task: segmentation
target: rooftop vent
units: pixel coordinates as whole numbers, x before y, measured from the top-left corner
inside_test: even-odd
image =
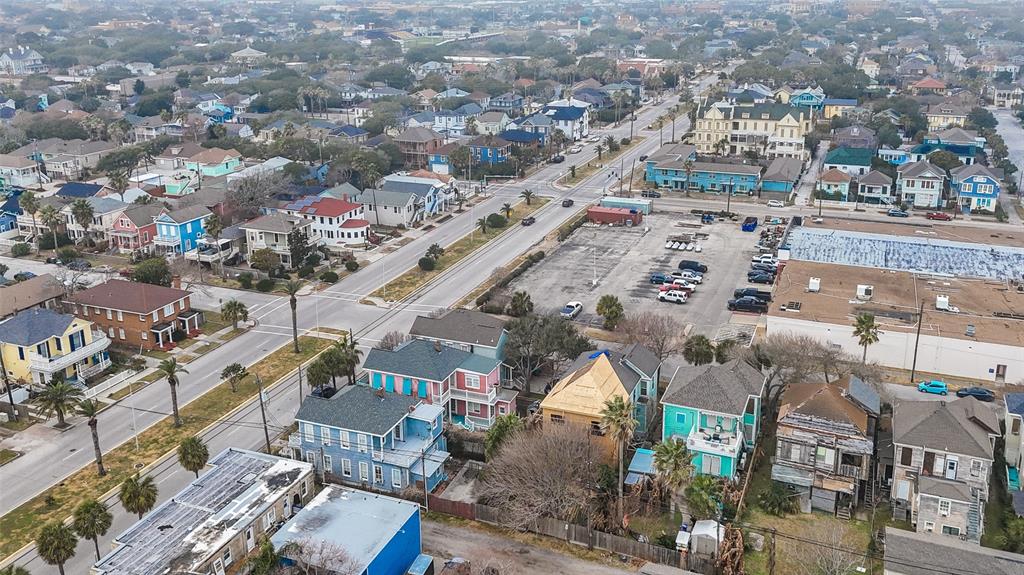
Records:
[[[871,300],[873,295],[873,285],[858,284],[857,289],[856,296],[858,300],[867,301]]]
[[[822,278],[814,277],[809,278],[808,290],[809,292],[816,293],[820,291],[821,279]]]

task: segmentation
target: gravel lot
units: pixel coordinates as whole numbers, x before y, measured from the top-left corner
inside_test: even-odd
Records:
[[[748,314],[733,314],[725,308],[736,287],[747,285],[745,279],[758,234],[741,232],[739,222],[718,222],[701,226],[696,217],[686,213],[656,212],[645,218],[643,226],[633,228],[584,226],[512,285],[512,290],[526,290],[530,295],[538,312],[557,311],[567,302],[575,300],[583,303],[583,311],[576,321],[597,326],[602,321],[595,311],[598,298],[608,293],[617,295],[628,313],[639,312],[670,313],[688,327],[689,333],[700,333],[715,338],[723,326],[734,323],[745,327],[724,329],[726,333],[748,331],[757,318]],[[710,268],[703,281],[686,305],[667,304],[657,300],[657,287],[649,283],[650,273],[674,271],[682,259],[698,260]],[[668,239],[686,233],[706,234],[707,238],[699,239],[702,252],[669,250],[664,247]]]

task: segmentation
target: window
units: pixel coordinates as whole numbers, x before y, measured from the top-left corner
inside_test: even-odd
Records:
[[[342,449],[350,449],[349,432],[343,430],[339,432],[340,441],[340,445]]]
[[[142,314],[141,313],[138,317],[139,321],[141,322],[145,322],[146,320],[146,315]]]
[[[403,441],[403,426],[401,422],[394,428],[394,439],[397,441]]]
[[[951,509],[951,501],[944,499],[940,499],[938,504],[939,512],[940,516],[949,516]]]
[[[392,486],[395,488],[402,488],[402,474],[401,470],[396,468],[397,469],[392,469]]]
[[[374,464],[374,483],[379,484],[383,484],[384,480],[383,475],[383,468],[379,465]]]
[[[816,452],[816,459],[815,459],[817,466],[833,467],[835,463],[835,458],[836,452],[834,449],[818,446]]]
[[[126,339],[126,336],[125,331],[123,328],[119,328],[118,333],[120,339],[122,340]]]
[[[121,310],[117,311],[117,320],[120,322],[124,321],[123,320],[123,314]]]
[[[900,454],[900,465],[906,466],[910,466],[912,463],[913,452],[911,448],[907,447],[902,447]]]
[[[144,340],[148,340],[148,332],[146,331],[142,331],[141,334],[141,339]]]
[[[980,477],[982,473],[983,465],[982,460],[972,459],[971,462],[970,472],[973,477]]]
[[[112,310],[108,309],[106,309],[106,319],[111,320],[112,318]]]
[[[153,321],[155,322],[159,320],[159,318],[158,311],[153,311],[151,316]]]
[[[351,464],[351,460],[347,459],[341,459],[341,472],[342,476],[347,477],[351,477],[352,473]]]
[[[323,457],[323,468],[325,472],[329,473],[333,473],[332,459],[330,455],[325,454]]]
[[[590,421],[590,434],[597,436],[604,436],[604,431],[602,425],[600,421]]]
[[[924,531],[930,533],[934,531],[934,522],[929,521],[925,521],[924,524]]]
[[[301,484],[301,494],[304,498],[307,495],[308,491],[308,483],[304,480]]]
[[[1022,419],[1018,418],[1013,418],[1011,425],[1011,433],[1017,436],[1020,432],[1021,424]]]
[[[480,376],[471,374],[465,374],[465,383],[467,388],[480,389]]]
[[[358,452],[362,453],[368,453],[367,436],[363,434],[358,434],[357,439]]]
[[[268,527],[273,524],[276,520],[276,511],[274,507],[271,507],[268,511],[265,517],[265,522]]]
[[[313,425],[309,423],[303,423],[303,434],[302,440],[305,442],[313,442],[314,438]]]
[[[359,479],[362,481],[368,481],[369,477],[369,470],[367,462],[359,462]]]
[[[960,534],[960,528],[954,526],[942,525],[942,532],[944,535],[959,536]]]
[[[223,555],[222,554],[222,559],[224,566],[228,566],[232,563],[233,559],[230,548],[225,548]]]
[[[163,314],[165,318],[171,316],[174,312],[174,308],[173,303],[165,306],[164,306],[163,310]]]
[[[321,426],[321,441],[324,446],[330,446],[330,429],[325,426]]]
[[[108,330],[109,337],[114,338],[115,336],[115,330],[113,327],[109,327]]]
[[[553,423],[560,424],[564,424],[564,418],[562,415],[556,414],[551,414],[550,417],[550,421]]]

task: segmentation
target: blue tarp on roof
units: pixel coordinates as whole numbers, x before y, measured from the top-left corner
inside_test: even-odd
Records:
[[[654,460],[654,451],[647,449],[638,449],[635,453],[628,467],[628,473],[625,479],[626,485],[633,485],[639,482],[646,476],[651,476],[655,475]]]
[[[95,196],[101,190],[103,186],[96,184],[90,184],[79,182],[69,182],[62,186],[57,193],[58,196],[66,197],[85,198]]]

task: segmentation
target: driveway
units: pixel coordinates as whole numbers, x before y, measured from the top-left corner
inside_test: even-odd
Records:
[[[422,545],[425,553],[435,556],[435,571],[439,571],[444,561],[453,557],[459,557],[472,561],[474,574],[487,566],[495,567],[502,575],[549,574],[572,575],[620,575],[636,572],[627,565],[618,568],[579,559],[573,556],[545,548],[526,544],[498,533],[483,529],[459,526],[424,519],[422,526]]]

